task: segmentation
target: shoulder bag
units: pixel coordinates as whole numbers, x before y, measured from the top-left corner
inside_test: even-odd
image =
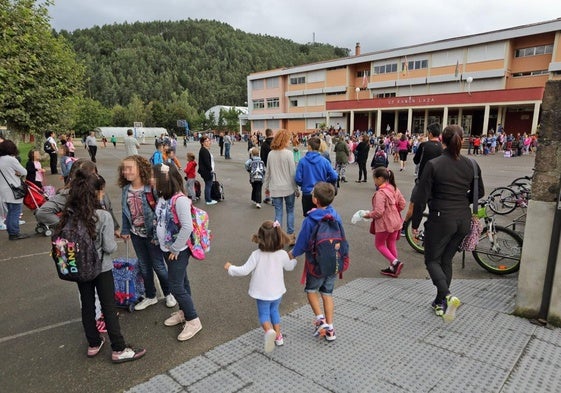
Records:
[[[459,246],[459,251],[466,251],[471,252],[475,250],[477,246],[482,230],[481,222],[478,216],[478,181],[479,177],[477,167],[475,160],[470,158],[473,167],[474,173],[474,186],[472,192],[472,215],[471,220],[470,231],[464,238]]]
[[[27,193],[28,189],[28,187],[25,181],[21,180],[21,182],[20,186],[16,186],[8,182],[8,181],[2,171],[0,169],[0,172],[5,180],[7,184],[8,184],[12,191],[15,199],[20,199],[24,198]]]

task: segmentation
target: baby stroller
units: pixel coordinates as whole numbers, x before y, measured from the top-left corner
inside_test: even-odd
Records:
[[[28,180],[25,180],[28,190],[23,200],[24,205],[28,208],[34,213],[40,207],[48,200],[48,196],[42,189],[32,182]],[[35,229],[36,233],[49,237],[52,235],[52,231],[49,226],[44,224],[38,223]]]

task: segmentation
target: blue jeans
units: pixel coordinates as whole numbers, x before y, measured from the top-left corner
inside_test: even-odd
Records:
[[[170,293],[170,289],[168,277],[168,272],[164,263],[164,256],[159,246],[152,243],[149,238],[146,238],[130,233],[131,239],[139,264],[140,271],[144,281],[145,291],[145,297],[152,298],[156,297],[156,290],[154,281],[153,272],[156,272],[164,295],[166,296]]]
[[[169,260],[169,252],[164,253],[165,261],[168,267],[169,277],[169,282],[172,295],[173,294],[179,305],[180,310],[183,311],[184,315],[186,321],[190,321],[198,317],[197,313],[195,309],[191,295],[191,291],[187,273],[187,269],[190,253],[188,249],[187,249],[179,253],[177,260]]]
[[[279,310],[280,303],[282,298],[280,298],[275,300],[271,301],[256,299],[258,312],[259,321],[261,325],[267,322],[273,323],[273,325],[280,324],[281,319],[280,315]]]
[[[22,211],[22,203],[6,203],[7,209],[7,215],[5,221],[6,226],[8,234],[12,236],[20,234],[19,218]]]
[[[211,196],[211,192],[213,180],[212,178],[209,180],[205,180],[205,187],[204,192],[205,202],[211,202],[212,200]]]
[[[294,234],[294,214],[295,194],[293,193],[289,195],[284,197],[272,197],[272,201],[275,211],[275,221],[278,221],[282,228],[283,208],[283,200],[286,204],[287,218],[287,234]]]
[[[337,274],[330,275],[325,277],[316,277],[308,273],[306,275],[306,279],[305,292],[310,293],[314,293],[318,292],[323,295],[332,295],[337,277]]]
[[[228,159],[231,158],[230,153],[230,148],[231,144],[225,144],[224,146],[225,148],[224,157]]]

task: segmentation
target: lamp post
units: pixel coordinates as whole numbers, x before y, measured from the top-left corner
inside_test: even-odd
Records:
[[[357,101],[359,100],[359,96],[360,88],[358,87],[355,88],[356,95],[356,99]]]

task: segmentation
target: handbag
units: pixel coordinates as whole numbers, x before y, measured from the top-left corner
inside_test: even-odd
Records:
[[[7,184],[8,184],[12,191],[15,199],[20,199],[24,198],[27,193],[28,189],[28,187],[26,183],[22,180],[20,186],[16,186],[8,182],[8,181],[2,171],[0,171]]]
[[[470,158],[474,171],[474,184],[472,196],[472,214],[469,233],[466,235],[459,246],[459,251],[466,251],[471,252],[475,250],[479,241],[482,230],[482,226],[480,220],[478,216],[478,180],[479,178],[476,164],[474,160]]]

